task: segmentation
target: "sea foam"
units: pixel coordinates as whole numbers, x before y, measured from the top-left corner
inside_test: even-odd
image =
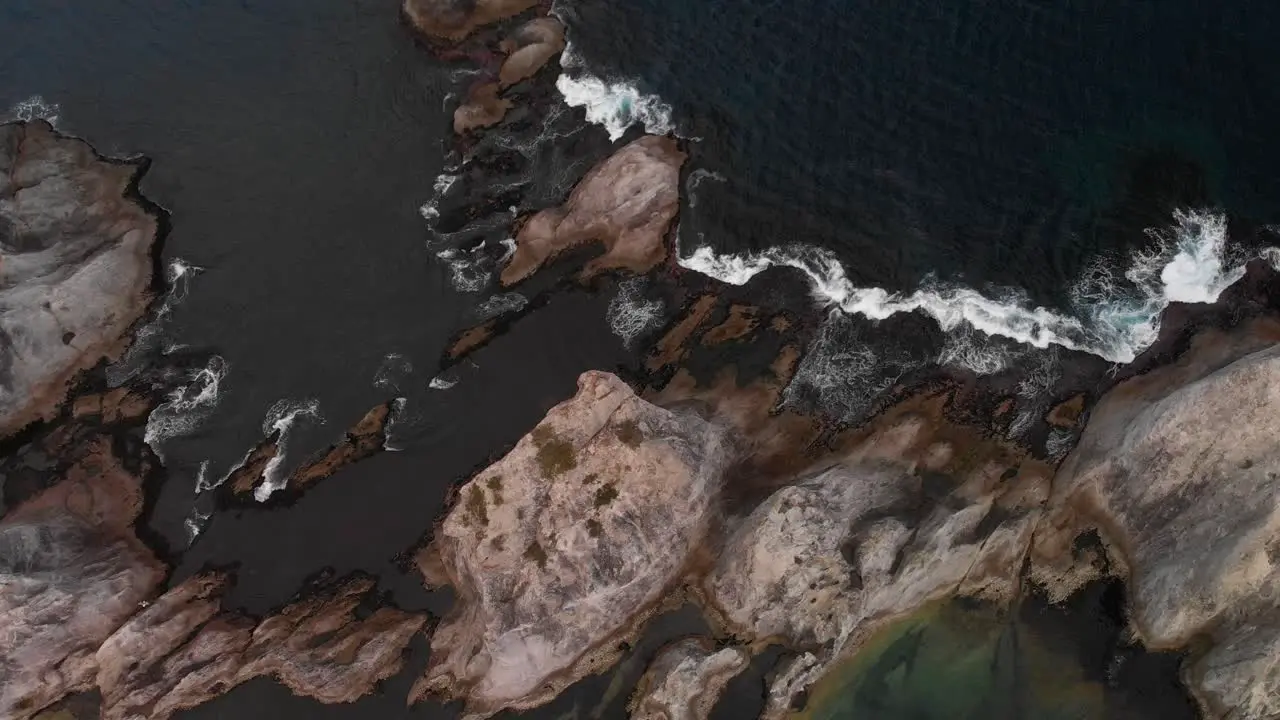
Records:
[[[286,457],[288,440],[297,423],[301,420],[306,419],[323,422],[319,409],[318,401],[314,399],[298,401],[283,399],[273,404],[267,413],[262,426],[263,436],[269,436],[278,432],[275,455],[268,461],[262,473],[263,481],[254,490],[254,498],[260,502],[267,500],[274,492],[283,487],[287,480],[280,469]]]
[[[588,121],[606,128],[611,141],[616,141],[633,125],[640,124],[648,134],[665,135],[673,132],[672,108],[659,97],[642,93],[632,80],[620,78],[600,78],[589,72],[581,58],[574,52],[572,42],[567,42],[560,59],[562,71],[555,84],[568,106],[584,108]]]
[[[635,340],[641,335],[653,329],[662,321],[665,305],[661,300],[648,300],[643,296],[644,282],[641,278],[634,278],[620,283],[617,293],[608,306],[606,317],[614,334],[622,339],[624,346],[630,348]]]
[[[205,367],[189,371],[181,385],[168,393],[166,401],[154,409],[148,418],[143,439],[163,461],[162,445],[170,438],[188,434],[197,428],[212,412],[218,403],[221,384],[228,370],[228,363],[220,356],[211,356]]]
[[[61,110],[59,104],[47,103],[41,95],[35,95],[12,106],[6,119],[27,122],[38,119],[46,121],[51,125],[57,126]]]
[[[754,254],[718,254],[706,245],[678,258],[679,265],[731,284],[742,285],[770,267],[789,267],[804,273],[811,282],[814,296],[820,303],[875,320],[888,318],[898,313],[919,311],[935,319],[946,332],[966,326],[991,336],[1001,336],[1042,349],[1054,345],[1091,353],[1120,364],[1130,362],[1156,339],[1161,313],[1171,302],[1213,303],[1224,289],[1244,275],[1247,257],[1227,249],[1227,225],[1225,215],[1214,211],[1188,210],[1175,212],[1172,226],[1150,231],[1151,247],[1134,254],[1120,275],[1109,264],[1097,263],[1080,279],[1073,291],[1074,314],[1066,314],[1022,301],[1014,290],[997,299],[963,286],[930,280],[912,293],[894,293],[880,287],[856,287],[833,252],[814,246],[796,245],[773,248]]]

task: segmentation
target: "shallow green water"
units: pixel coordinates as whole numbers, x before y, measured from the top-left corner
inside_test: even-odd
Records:
[[[870,640],[865,649],[815,686],[805,710],[794,717],[806,720],[1024,720],[1088,720],[1117,717],[1115,704],[1101,678],[1092,677],[1081,664],[1077,647],[1044,637],[1020,617],[1000,617],[988,609],[969,604],[951,603],[934,607],[886,628]]]

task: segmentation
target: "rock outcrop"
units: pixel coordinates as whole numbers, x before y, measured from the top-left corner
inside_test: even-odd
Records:
[[[1230,711],[1231,718],[1271,718],[1280,713],[1280,531],[1280,345],[1233,360],[1221,350],[1230,343],[1206,337],[1176,365],[1158,370],[1118,385],[1093,408],[1078,446],[1064,463],[1055,481],[1052,515],[1037,536],[1038,573],[1046,584],[1064,594],[1089,577],[1060,552],[1082,528],[1097,527],[1127,572],[1133,622],[1144,643],[1151,648],[1209,647],[1189,669],[1188,679],[1212,715]]]
[[[398,672],[404,649],[426,621],[422,616],[384,607],[361,619],[354,611],[374,585],[370,579],[351,580],[330,591],[293,604],[258,623],[234,614],[219,614],[218,596],[225,580],[217,576],[198,576],[178,586],[145,608],[114,633],[97,652],[98,667],[97,686],[103,696],[103,720],[163,720],[179,710],[195,707],[257,676],[273,676],[296,693],[326,703],[350,702],[372,691],[376,683]]]
[[[438,42],[455,43],[464,39],[480,27],[517,15],[536,6],[539,0],[405,0],[402,7],[404,15],[415,28],[429,38]]]
[[[0,125],[0,436],[35,420],[49,417],[65,399],[69,384],[77,373],[124,349],[126,331],[144,314],[149,303],[153,269],[152,252],[158,236],[158,220],[129,192],[142,170],[143,164],[102,159],[82,140],[61,136],[43,121]]]
[[[717,651],[714,642],[707,638],[696,637],[682,639],[663,648],[650,665],[638,685],[631,707],[630,720],[706,720],[730,680],[748,666],[750,656],[745,649],[738,647],[726,647]]]
[[[715,568],[702,584],[705,603],[726,630],[757,645],[774,641],[805,650],[783,667],[770,687],[764,718],[783,717],[796,699],[838,659],[853,654],[870,635],[885,624],[942,597],[959,594],[1008,603],[1018,594],[1021,561],[1048,491],[1047,470],[993,442],[964,437],[974,445],[962,448],[944,438],[953,428],[910,413],[874,431],[836,464],[779,490],[751,512],[731,536]]]
[[[678,211],[680,169],[686,157],[673,138],[645,136],[627,145],[589,171],[562,206],[541,211],[527,220],[516,235],[516,250],[501,273],[501,282],[508,287],[524,279],[557,254],[585,243],[598,242],[604,245],[606,252],[586,264],[582,276],[587,277],[604,270],[622,269],[643,273],[657,266],[668,256],[667,233]]]
[[[456,504],[439,526],[419,565],[435,568],[429,582],[447,581],[459,593],[456,608],[433,635],[431,664],[413,697],[429,691],[466,701],[467,717],[486,717],[504,708],[525,709],[549,700],[570,683],[613,662],[618,645],[688,572],[708,531],[727,448],[720,430],[693,414],[663,410],[638,398],[624,382],[607,373],[589,372],[580,377],[578,394],[554,408],[511,452],[461,487]]]
[[[500,43],[499,48],[507,56],[499,70],[499,86],[505,89],[537,74],[551,59],[559,56],[565,47],[565,30],[559,20],[551,17],[540,17],[528,21]]]

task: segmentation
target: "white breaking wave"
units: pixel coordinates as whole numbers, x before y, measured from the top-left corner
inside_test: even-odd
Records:
[[[433,184],[433,198],[418,209],[422,217],[429,221],[439,218],[438,204],[444,196],[453,186],[462,175],[453,173],[446,171],[437,176]]]
[[[458,379],[454,377],[447,377],[444,373],[431,379],[428,385],[429,388],[435,390],[449,390],[457,384]]]
[[[622,339],[624,346],[630,348],[636,338],[655,327],[662,321],[665,305],[661,300],[648,300],[643,297],[644,281],[639,277],[622,282],[619,286],[618,292],[610,302],[606,315],[607,319],[614,334]]]
[[[278,401],[268,410],[262,426],[263,436],[269,436],[277,432],[276,451],[263,470],[263,481],[254,489],[254,498],[260,502],[267,500],[274,492],[284,486],[287,479],[282,477],[281,466],[286,456],[288,439],[297,422],[303,418],[323,422],[319,409],[318,400],[308,399],[300,402],[283,399]]]
[[[1150,231],[1155,248],[1135,254],[1121,281],[1103,264],[1094,265],[1074,290],[1075,315],[1067,315],[1020,300],[1016,291],[1007,291],[1005,299],[993,299],[967,287],[931,281],[910,294],[894,293],[878,287],[856,288],[835,255],[826,249],[801,245],[773,248],[758,254],[718,255],[706,245],[679,259],[679,265],[731,284],[741,285],[772,266],[798,269],[810,278],[815,297],[823,304],[879,321],[901,312],[921,311],[936,320],[946,332],[967,325],[988,335],[1005,337],[1040,348],[1056,345],[1097,355],[1114,362],[1128,363],[1157,338],[1161,312],[1172,302],[1214,302],[1222,291],[1243,275],[1246,258],[1228,253],[1226,219],[1221,213],[1206,211],[1177,211],[1171,229]]]
[[[395,430],[402,421],[407,405],[407,398],[402,397],[398,397],[393,400],[391,410],[388,416],[383,432],[383,450],[390,452],[395,452],[400,451],[400,448],[393,445],[393,439]]]
[[[9,110],[9,119],[26,122],[38,119],[46,121],[51,125],[57,126],[61,110],[59,105],[46,102],[42,96],[36,95],[17,103]]]
[[[602,79],[589,73],[581,59],[574,51],[571,42],[567,42],[559,61],[563,70],[555,84],[568,106],[584,108],[587,120],[606,129],[612,142],[617,141],[632,125],[641,124],[648,134],[665,135],[673,132],[672,108],[656,96],[642,94],[630,80],[615,78]]]
[[[169,393],[166,401],[154,409],[148,417],[144,439],[160,459],[164,460],[162,445],[170,438],[190,433],[202,423],[217,405],[221,383],[229,366],[222,356],[212,356],[205,367],[189,372],[185,383]]]

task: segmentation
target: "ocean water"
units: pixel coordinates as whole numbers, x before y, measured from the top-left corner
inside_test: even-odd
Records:
[[[808,277],[815,303],[861,319],[919,312],[946,331],[936,346],[902,361],[866,335],[851,349],[837,320],[823,334],[839,362],[815,353],[805,360],[810,393],[857,411],[867,403],[860,378],[883,378],[923,356],[989,373],[1008,366],[1024,347],[1045,349],[1034,362],[1051,366],[1060,347],[1124,362],[1151,340],[1159,310],[1171,301],[1211,301],[1247,260],[1280,241],[1259,228],[1279,220],[1280,69],[1268,59],[1278,10],[1260,2],[1080,3],[1018,2],[726,2],[558,0],[554,8],[571,26],[563,73],[532,108],[463,152],[449,132],[451,110],[476,73],[466,60],[445,63],[414,42],[393,0],[102,0],[85,4],[17,0],[0,5],[0,115],[48,118],[109,154],[145,154],[154,161],[141,189],[173,214],[163,258],[172,290],[138,346],[172,360],[170,395],[145,432],[169,470],[150,525],[171,543],[179,579],[209,565],[236,567],[230,604],[257,614],[280,604],[320,570],[372,572],[389,599],[405,607],[444,612],[448,599],[426,594],[400,554],[421,540],[443,508],[448,487],[490,460],[571,391],[581,370],[635,366],[638,339],[674,311],[650,298],[643,280],[610,285],[607,293],[563,293],[539,303],[538,288],[494,294],[492,271],[510,249],[510,222],[522,213],[558,202],[610,144],[646,131],[680,135],[691,153],[679,230],[681,265],[732,283],[765,286],[781,271]],[[290,504],[216,508],[207,494],[258,440],[278,430],[287,450],[272,476],[336,439],[370,407],[395,398],[389,453],[352,467]],[[321,708],[260,682],[190,713],[189,717],[453,717],[457,708],[402,706],[407,674],[362,704]],[[441,356],[454,330],[532,305],[537,309],[466,363],[442,369]],[[538,717],[610,717],[596,678]],[[109,369],[122,382],[137,376],[144,353]],[[748,693],[726,699],[727,716],[759,699]]]
[[[679,234],[686,267],[739,284],[769,267],[789,267],[809,276],[820,301],[875,319],[912,310],[932,316],[947,330],[963,325],[1039,347],[1055,344],[1126,363],[1152,341],[1159,312],[1169,301],[1209,301],[1240,274],[1242,263],[1279,238],[1257,227],[1280,219],[1280,138],[1263,130],[1280,120],[1280,67],[1267,60],[1278,9],[1259,3],[1014,2],[892,3],[801,0],[793,3],[644,0],[620,6],[595,0],[561,0],[555,8],[572,26],[562,94],[617,137],[629,126],[670,129],[691,141],[693,172]]]

